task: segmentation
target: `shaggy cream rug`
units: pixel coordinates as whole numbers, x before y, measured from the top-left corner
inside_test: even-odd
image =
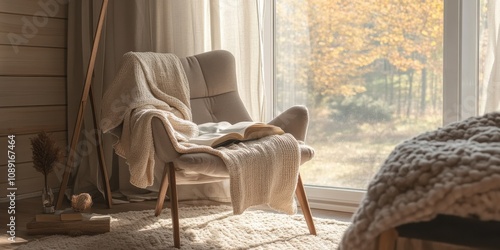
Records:
[[[337,220],[314,218],[318,236],[310,235],[303,216],[299,214],[291,216],[272,212],[251,209],[240,215],[233,215],[231,206],[206,206],[204,207],[190,207],[180,208],[181,249],[305,249],[309,250],[322,249],[336,249],[343,233],[350,223]],[[112,214],[111,232],[93,236],[81,236],[75,237],[54,235],[38,239],[21,246],[17,249],[108,249],[168,249],[173,248],[172,227],[170,216],[170,211],[167,207],[159,217],[154,217],[154,210],[136,211]]]

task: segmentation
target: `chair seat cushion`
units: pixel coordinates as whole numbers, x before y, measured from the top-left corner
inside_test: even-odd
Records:
[[[229,176],[227,169],[223,161],[217,156],[206,153],[191,153],[189,154],[184,154],[177,158],[174,162],[177,170],[176,174],[178,177],[178,184],[187,184],[195,181],[199,183],[202,180],[206,180],[211,179],[211,181],[219,181],[217,180],[228,178]],[[301,161],[301,165],[314,157],[314,150],[312,147],[305,145],[300,145]],[[182,178],[186,176],[190,178]]]

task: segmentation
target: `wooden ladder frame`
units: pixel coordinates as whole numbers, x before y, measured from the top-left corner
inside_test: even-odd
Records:
[[[111,208],[112,204],[111,193],[107,170],[105,165],[101,139],[99,126],[96,117],[96,112],[91,88],[92,80],[92,76],[94,71],[97,52],[108,5],[108,0],[103,0],[101,8],[96,31],[94,36],[93,45],[89,61],[84,87],[78,112],[77,118],[73,132],[70,148],[68,153],[67,164],[66,164],[55,207],[58,211],[61,208],[68,182],[75,156],[77,143],[78,143],[87,102],[88,97],[90,96],[91,110],[92,108],[93,123],[95,131],[95,137],[99,163],[102,180],[105,186],[104,197],[107,203],[107,207]]]

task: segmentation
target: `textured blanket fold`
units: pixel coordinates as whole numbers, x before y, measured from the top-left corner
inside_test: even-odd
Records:
[[[293,197],[298,177],[298,170],[300,162],[300,153],[298,143],[291,134],[268,136],[258,140],[235,144],[230,147],[214,149],[210,147],[187,143],[188,139],[198,135],[197,125],[191,121],[191,114],[189,98],[189,85],[180,61],[175,55],[146,52],[140,53],[130,52],[124,55],[122,65],[113,82],[108,89],[103,99],[101,119],[101,127],[104,133],[108,132],[119,138],[114,145],[116,153],[126,159],[130,173],[130,182],[137,187],[144,188],[154,183],[154,169],[156,167],[151,122],[154,117],[160,118],[163,123],[175,149],[180,153],[206,152],[221,157],[228,169],[230,176],[230,190],[234,213],[239,214],[251,205],[267,204],[274,209],[291,214],[297,212]]]
[[[376,237],[386,230],[408,223],[431,220],[439,214],[443,214],[477,218],[481,220],[500,220],[500,161],[500,113],[491,113],[483,116],[470,118],[418,136],[402,143],[396,147],[386,160],[377,174],[370,183],[361,205],[353,217],[352,224],[344,234],[340,249],[375,249]]]

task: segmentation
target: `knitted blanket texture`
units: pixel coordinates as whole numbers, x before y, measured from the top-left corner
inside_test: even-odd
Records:
[[[433,131],[422,134],[404,142],[397,146],[388,157],[368,186],[366,195],[357,211],[353,217],[351,226],[345,232],[339,249],[352,250],[375,249],[377,237],[384,231],[407,223],[431,220],[439,214],[453,215],[463,217],[470,217],[482,220],[500,220],[500,113],[496,112],[454,123]]]
[[[103,99],[101,118],[101,127],[104,133],[110,133],[118,137],[114,147],[116,153],[126,159],[130,173],[130,182],[137,187],[144,188],[154,183],[154,168],[163,166],[156,162],[151,122],[155,117],[161,120],[176,151],[180,153],[189,153],[204,152],[219,156],[224,162],[228,169],[230,177],[230,191],[234,214],[241,214],[248,206],[266,204],[275,209],[290,214],[297,212],[293,194],[297,183],[300,160],[299,144],[291,134],[267,136],[258,140],[239,143],[228,147],[220,147],[216,149],[210,147],[188,143],[188,139],[198,135],[198,126],[192,122],[189,94],[189,85],[181,61],[173,54],[145,52],[129,52],[124,55],[121,67],[113,82],[107,90]]]

